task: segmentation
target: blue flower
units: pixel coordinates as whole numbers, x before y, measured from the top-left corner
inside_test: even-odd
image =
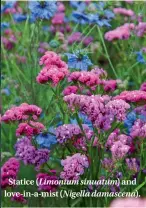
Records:
[[[1,7],[1,13],[5,12],[5,10],[9,8],[13,8],[16,2],[17,1],[12,0],[10,1],[6,1],[6,3],[2,6]]]
[[[1,93],[2,93],[8,96],[11,94],[9,87],[7,87],[3,89],[2,88]]]
[[[66,56],[67,54],[68,60],[68,64],[69,68],[73,69],[77,69],[79,70],[80,68],[81,72],[83,70],[87,71],[89,66],[93,65],[87,54],[86,54],[81,50],[76,51],[74,54],[69,53],[65,53]]]
[[[82,24],[86,24],[89,23],[89,19],[87,15],[79,11],[74,11],[76,12],[73,12],[70,20],[74,21],[74,22]]]
[[[137,62],[144,64],[146,64],[146,58],[144,56],[143,52],[141,51],[137,52],[136,51],[137,57]]]
[[[81,113],[77,114],[79,115],[79,117],[82,121],[82,123],[88,125],[92,130],[93,128],[92,122],[88,119],[88,117],[87,116]],[[70,119],[71,124],[78,124],[77,120],[75,119]]]
[[[1,25],[1,30],[3,30],[7,28],[9,28],[10,24],[7,22],[2,22]]]
[[[14,14],[13,17],[16,23],[17,22],[21,22],[26,21],[27,17],[26,15],[20,14]]]
[[[127,132],[129,133],[133,125],[137,118],[136,113],[133,111],[128,114],[127,115],[127,116],[124,122],[124,126],[127,128]]]
[[[34,16],[35,18],[46,19],[50,19],[55,13],[57,9],[56,1],[33,1],[29,2],[29,8]]]
[[[40,148],[44,148],[51,149],[52,145],[55,145],[57,142],[55,134],[54,136],[54,131],[55,131],[53,127],[52,127],[47,130],[49,131],[45,133],[41,133],[35,138],[37,143],[40,147]]]

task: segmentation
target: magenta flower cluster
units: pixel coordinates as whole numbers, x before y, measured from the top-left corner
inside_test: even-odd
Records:
[[[45,65],[38,75],[36,79],[38,83],[43,84],[50,82],[54,84],[52,85],[57,85],[60,81],[66,77],[68,73],[68,68],[67,64],[63,61],[61,60],[60,56],[53,52],[49,51],[47,52],[46,52],[44,56],[41,57],[40,61],[40,65]]]
[[[19,107],[15,106],[6,111],[4,115],[2,117],[2,121],[4,121],[6,123],[10,123],[10,122],[27,120],[31,119],[33,120],[37,120],[40,115],[42,111],[42,109],[35,105],[30,105],[26,103],[22,103]]]
[[[19,170],[20,164],[18,160],[15,158],[13,157],[11,158],[5,162],[1,169],[1,187],[4,188],[11,187],[14,185],[10,185],[9,180],[11,178],[15,180],[17,179],[18,172]]]

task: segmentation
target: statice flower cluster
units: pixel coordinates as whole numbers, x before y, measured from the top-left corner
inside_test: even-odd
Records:
[[[17,141],[17,143],[15,145],[16,155],[15,153],[16,158],[17,158],[23,161],[25,165],[30,164],[30,165],[34,165],[36,170],[39,170],[42,164],[46,163],[49,159],[49,155],[50,151],[49,150],[44,148],[45,149],[37,149],[32,145],[30,140],[26,137],[23,138]]]
[[[78,87],[76,86],[70,86],[66,87],[63,91],[63,94],[64,96],[69,95],[73,93],[76,94],[78,90]]]
[[[21,194],[17,192],[17,194],[15,193],[13,197],[12,196],[11,201],[14,201],[22,204],[26,204],[27,202],[27,201],[22,194]]]
[[[38,83],[43,84],[48,83],[49,81],[53,83],[53,85],[56,85],[67,76],[68,72],[68,68],[67,64],[63,61],[61,60],[60,56],[59,56],[54,52],[49,51],[45,53],[45,55],[41,57],[40,61],[40,65],[45,65],[43,69],[41,70],[36,79]]]
[[[9,181],[10,178],[16,180],[17,178],[18,173],[20,165],[19,161],[15,158],[13,157],[11,158],[5,162],[1,169],[1,187],[5,189],[5,188],[10,187],[14,186],[10,184]]]
[[[79,180],[81,175],[83,175],[85,171],[89,166],[89,162],[87,156],[83,155],[79,154],[81,153],[77,153],[72,156],[67,156],[67,158],[63,160],[61,160],[61,163],[63,167],[63,171],[60,174],[61,179],[72,180]]]
[[[115,8],[114,7],[113,11],[115,14],[119,14],[125,16],[131,17],[134,16],[134,11],[130,10],[132,9],[127,9],[119,7]]]
[[[130,134],[132,138],[136,138],[145,139],[146,137],[146,122],[142,121],[141,119],[137,119],[134,123],[134,124],[131,129]]]
[[[3,122],[8,123],[16,121],[23,121],[31,119],[33,120],[37,120],[40,115],[42,111],[42,109],[35,105],[30,105],[26,103],[23,103],[19,106],[15,106],[6,111],[4,115],[2,117],[2,121],[5,121]]]
[[[131,107],[125,101],[123,102],[122,100],[118,100],[118,104],[117,106],[117,102],[111,101],[109,96],[91,96],[81,95],[71,94],[69,95],[64,97],[64,101],[68,103],[70,109],[71,108],[73,111],[75,107],[79,109],[79,111],[88,116],[89,119],[93,124],[96,128],[107,130],[111,128],[111,125],[115,118],[119,121],[122,121],[126,116],[126,111]]]
[[[129,170],[130,170],[134,173],[135,173],[139,172],[140,168],[140,161],[138,159],[134,158],[127,158],[125,159],[126,163],[126,164]]]
[[[65,124],[56,128],[56,134],[57,140],[60,144],[64,144],[70,141],[72,142],[75,147],[79,149],[86,150],[86,143],[89,142],[85,140],[91,140],[91,139],[93,135],[93,131],[85,124],[82,125],[82,129],[76,124]]]
[[[39,192],[40,191],[55,192],[58,187],[58,185],[54,185],[53,183],[53,185],[48,182],[58,181],[59,180],[57,176],[56,175],[54,170],[50,170],[50,173],[38,173],[36,176],[37,181],[39,185],[38,188]]]
[[[121,99],[127,102],[132,102],[136,103],[134,102],[138,103],[141,102],[145,103],[146,101],[146,92],[144,91],[138,90],[134,90],[132,91],[124,91],[119,95],[115,96],[114,99]]]
[[[133,31],[135,27],[133,23],[125,23],[124,25],[120,26],[113,30],[105,33],[105,38],[107,41],[111,41],[121,39],[119,40],[125,39],[129,39],[130,35],[131,37],[131,32]]]
[[[35,135],[39,134],[43,131],[45,130],[45,126],[41,123],[32,121],[30,121],[28,125],[28,123],[21,123],[19,124],[17,129],[16,130],[16,136],[18,137],[22,136],[26,136],[31,139],[33,135]]]
[[[68,77],[68,81],[72,81],[73,82],[78,83],[78,82],[88,87],[93,87],[99,85],[101,82],[98,76],[96,75],[94,75],[96,74],[92,72],[88,72],[84,71],[80,72],[77,71],[75,72],[70,73]]]

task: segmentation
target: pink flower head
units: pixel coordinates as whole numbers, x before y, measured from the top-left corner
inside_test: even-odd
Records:
[[[136,26],[132,23],[127,23],[122,26],[118,27],[115,29],[111,31],[105,33],[105,38],[107,41],[111,41],[121,39],[125,40],[123,39],[129,39],[130,35],[131,37],[131,32],[135,27]]]
[[[137,138],[144,139],[146,138],[146,123],[139,119],[137,119],[132,127],[130,132],[130,136],[133,138]]]
[[[145,82],[141,85],[140,89],[141,91],[145,91],[146,93],[146,82]]]
[[[138,37],[143,37],[146,33],[146,22],[139,22],[139,23],[135,28],[135,32]]]
[[[5,162],[1,169],[1,187],[4,188],[10,187],[15,185],[11,185],[9,182],[10,177],[11,178],[16,180],[17,179],[17,175],[19,170],[19,165],[20,167],[19,161],[15,158],[14,157],[10,158],[7,162]]]
[[[76,86],[70,86],[66,87],[63,91],[63,94],[64,96],[69,95],[73,93],[76,94],[78,90],[78,87]]]
[[[57,7],[58,5],[57,11],[60,12],[65,12],[65,6],[62,2],[58,2]]]
[[[99,76],[98,76],[94,73],[93,72],[79,71],[79,72],[77,71],[75,72],[71,72],[73,73],[69,74],[68,79],[69,81],[78,82],[82,84],[87,86],[88,87],[92,87],[96,86],[95,87],[101,83],[100,78],[99,80]]]
[[[52,19],[52,24],[56,25],[60,25],[64,23],[64,19],[65,15],[64,13],[56,13]]]
[[[47,173],[41,173],[37,174],[36,179],[37,177],[38,186],[39,184],[38,189],[40,191],[55,192],[57,189],[58,185],[53,184],[53,185],[49,183],[49,181],[53,183],[54,180],[54,182],[59,180],[55,173],[53,175],[51,170],[49,174]]]
[[[83,175],[85,171],[85,169],[89,167],[89,163],[88,159],[86,155],[82,155],[79,153],[77,153],[72,156],[66,156],[68,157],[64,160],[61,160],[61,163],[64,168],[60,175],[60,176],[62,179],[71,180],[79,180],[81,174],[82,175]]]
[[[92,36],[88,36],[90,37],[83,38],[83,43],[86,47],[87,46],[91,43],[93,42],[94,38]]]
[[[134,15],[134,12],[133,11],[129,9],[122,8],[118,7],[120,8],[114,8],[113,10],[115,14],[120,14],[125,16],[129,16],[130,17]]]
[[[130,146],[123,144],[124,143],[120,141],[116,141],[112,146],[111,148],[112,156],[113,160],[117,160],[121,159],[126,156],[126,155],[129,151],[130,150]]]
[[[104,69],[97,67],[96,67],[90,71],[97,75],[101,78],[103,77],[107,77],[107,73]]]
[[[16,121],[28,120],[29,118],[33,119],[35,115],[35,119],[33,120],[36,120],[40,115],[42,111],[42,109],[35,105],[30,105],[26,103],[22,103],[20,106],[16,106],[15,108],[15,106],[6,111],[4,115],[2,117],[2,121],[5,121],[3,122],[8,123]]]
[[[75,42],[80,42],[82,38],[82,33],[78,32],[75,32],[69,36],[68,39],[68,44],[73,44]]]
[[[134,102],[138,103],[141,102],[146,103],[146,92],[144,91],[138,90],[135,90],[131,91],[123,91],[121,94],[114,97],[115,101],[117,99],[121,99],[126,101],[127,102]]]
[[[116,90],[117,86],[117,80],[103,80],[102,83],[104,87],[104,90],[107,92],[111,92]]]
[[[24,197],[23,195],[18,192],[16,193],[15,194],[11,199],[13,201],[18,202],[22,204],[26,204],[27,202],[27,201]]]
[[[16,136],[18,137],[22,136],[26,136],[31,139],[32,137],[32,136],[36,135],[40,133],[44,130],[45,130],[45,126],[42,124],[38,122],[30,121],[28,125],[28,123],[20,123],[16,131]]]
[[[44,56],[41,57],[40,61],[40,65],[45,65],[43,69],[41,70],[36,79],[38,83],[42,83],[40,84],[47,83],[49,81],[53,82],[53,85],[56,85],[68,75],[68,68],[67,64],[63,61],[61,60],[60,55],[59,57],[56,53],[49,51],[47,52],[46,52]]]

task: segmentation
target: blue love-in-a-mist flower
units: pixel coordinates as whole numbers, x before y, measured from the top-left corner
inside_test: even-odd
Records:
[[[133,125],[137,118],[136,114],[133,110],[132,112],[128,113],[124,122],[124,126],[126,127],[128,133],[129,133]]]
[[[87,71],[90,65],[91,66],[93,65],[87,54],[83,52],[85,51],[81,50],[77,50],[77,51],[72,54],[73,53],[65,53],[65,54],[68,58],[68,64],[69,68],[73,69],[77,69],[82,71],[83,70]]]
[[[137,62],[144,64],[146,64],[146,58],[144,52],[140,51],[138,52],[136,52],[137,58]]]
[[[30,9],[33,16],[37,19],[49,19],[54,15],[57,10],[57,2],[55,1],[30,1],[29,4],[29,9]]]
[[[81,119],[82,123],[88,125],[92,130],[93,128],[92,122],[88,119],[88,117],[82,113],[80,113],[78,114],[80,119]],[[78,124],[77,120],[75,119],[70,119],[71,124]]]
[[[6,29],[10,27],[10,24],[7,22],[1,22],[1,30],[2,30]]]
[[[26,15],[20,14],[14,14],[13,17],[14,21],[17,22],[21,22],[26,21],[27,17]]]
[[[51,147],[57,143],[57,140],[54,131],[55,133],[55,129],[52,127],[51,126],[48,130],[48,132],[42,133],[39,134],[35,139],[40,148],[44,148],[51,149]]]

